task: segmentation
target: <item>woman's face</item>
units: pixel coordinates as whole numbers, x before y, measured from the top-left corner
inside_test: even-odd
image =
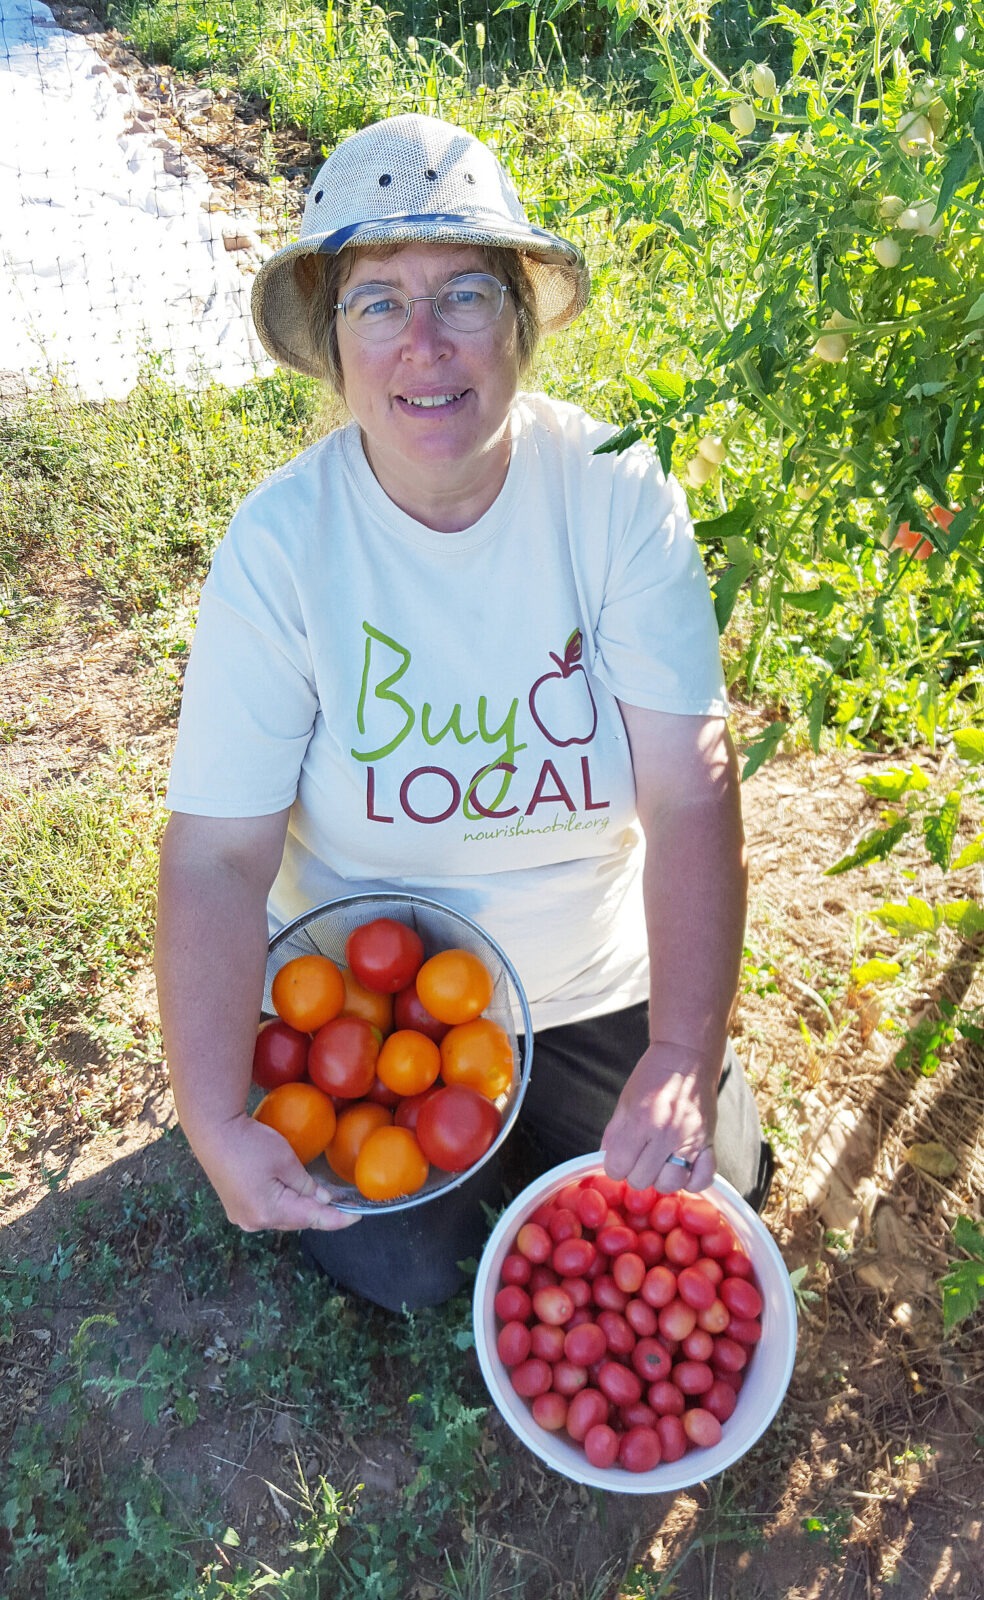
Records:
[[[468,526],[491,505],[503,483],[509,459],[508,412],[519,383],[520,367],[515,309],[508,294],[498,320],[478,333],[462,333],[443,324],[431,303],[417,303],[403,332],[386,342],[370,343],[353,334],[339,313],[337,331],[345,401],[362,430],[367,457],[382,488],[399,506],[433,526],[440,525],[427,514],[439,504],[456,503],[468,510],[468,521],[458,520],[458,527]],[[432,295],[457,274],[488,270],[481,250],[471,246],[411,244],[382,260],[360,251],[340,290],[339,299],[359,284],[373,282],[400,288],[408,297]]]

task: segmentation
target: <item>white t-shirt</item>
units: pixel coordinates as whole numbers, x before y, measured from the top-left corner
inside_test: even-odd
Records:
[[[627,740],[616,700],[676,714],[727,715],[713,607],[682,492],[645,446],[598,457],[591,452],[614,431],[571,406],[536,395],[517,398],[512,413],[512,456],[504,487],[489,512],[463,533],[436,533],[410,518],[388,498],[370,471],[355,423],[327,436],[271,476],[239,507],[206,580],[187,675],[167,801],[173,810],[208,816],[260,816],[290,807],[288,837],[268,909],[273,929],[319,903],[356,892],[393,888],[421,893],[471,916],[498,941],[520,973],[537,1029],[613,1011],[647,997],[648,979],[641,883],[642,847]]]

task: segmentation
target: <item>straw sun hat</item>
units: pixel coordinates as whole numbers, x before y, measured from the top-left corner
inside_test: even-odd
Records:
[[[519,252],[534,291],[540,328],[546,333],[565,328],[584,309],[590,279],[581,250],[572,243],[530,223],[508,175],[489,148],[463,129],[423,115],[408,114],[381,121],[345,139],[323,164],[308,194],[299,239],[270,256],[256,277],[252,294],[252,316],[265,349],[280,363],[316,377],[324,374],[324,361],[311,332],[307,302],[293,270],[299,258],[316,254],[337,255],[345,246],[422,242],[499,246]]]

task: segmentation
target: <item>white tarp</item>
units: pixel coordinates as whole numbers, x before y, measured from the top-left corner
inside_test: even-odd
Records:
[[[149,352],[159,353],[178,382],[193,384],[206,375],[233,386],[271,368],[248,319],[249,279],[223,241],[222,216],[204,208],[211,190],[206,174],[138,117],[141,107],[126,79],[111,70],[84,38],[59,28],[47,7],[31,0],[0,0],[0,383],[14,375],[31,382],[52,378],[92,400],[125,396],[133,386]]]

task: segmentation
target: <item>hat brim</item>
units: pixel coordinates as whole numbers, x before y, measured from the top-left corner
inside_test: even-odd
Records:
[[[487,246],[513,250],[522,255],[534,293],[540,330],[545,334],[562,330],[575,320],[587,303],[590,279],[582,251],[575,245],[543,229],[495,219],[464,219],[448,213],[384,218],[353,225],[329,234],[312,235],[283,247],[266,261],[255,278],[252,293],[252,315],[262,345],[278,363],[313,377],[326,377],[324,353],[314,345],[310,325],[309,304],[292,269],[300,258],[317,254],[336,255],[346,248],[370,248],[375,244],[431,243]]]

